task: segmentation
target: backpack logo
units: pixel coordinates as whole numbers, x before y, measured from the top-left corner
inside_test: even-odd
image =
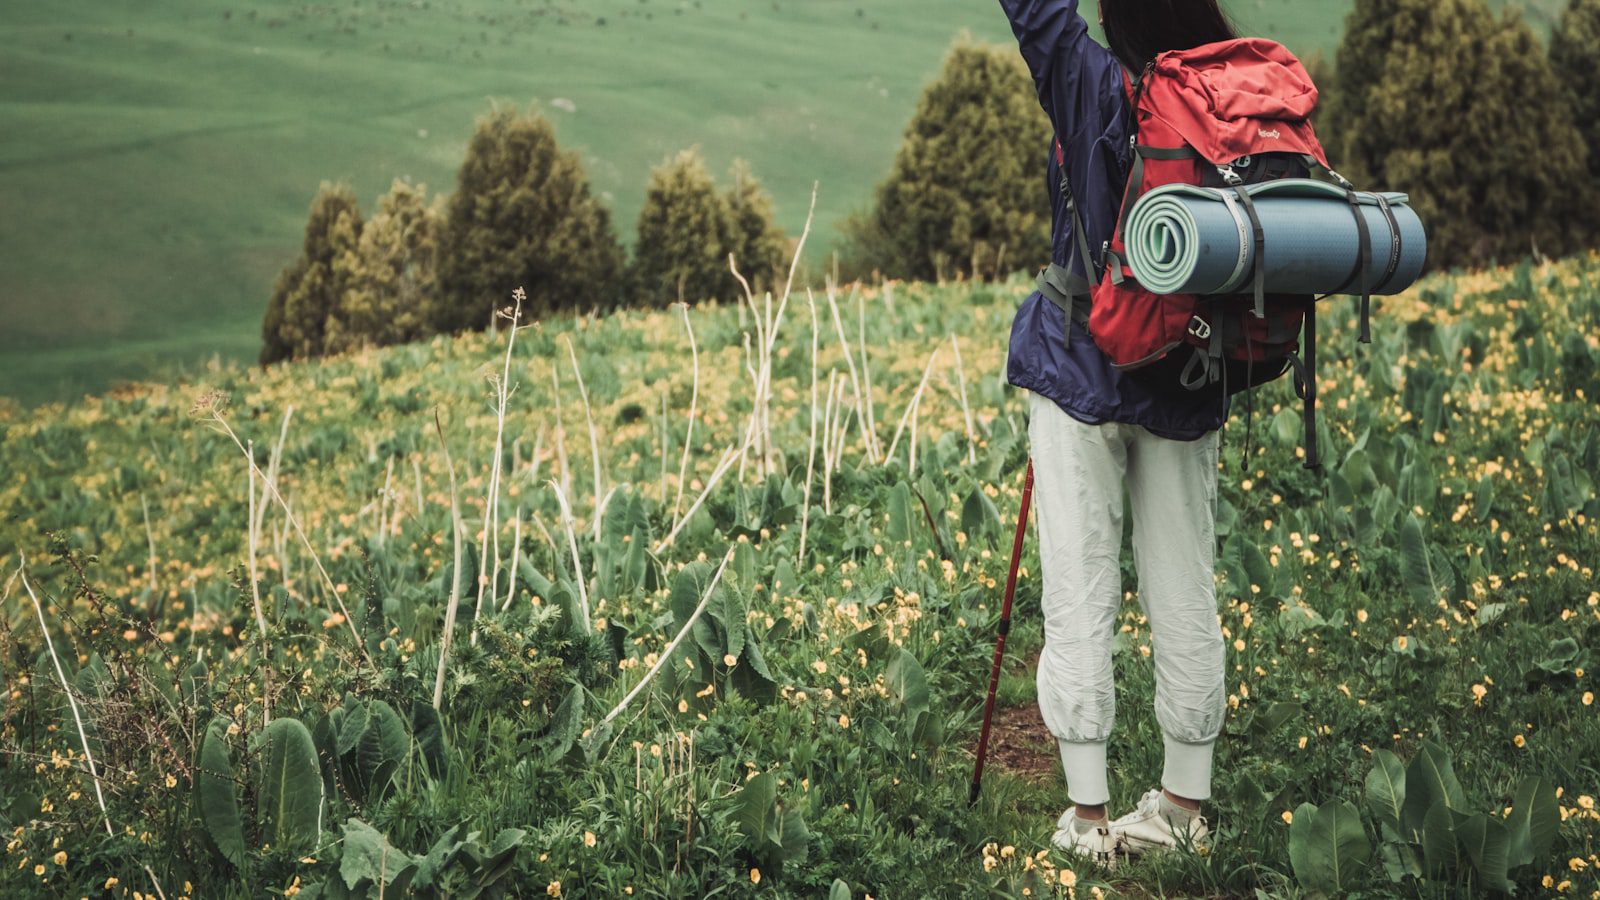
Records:
[[[1258,129],[1259,137],[1277,140],[1281,138],[1281,134],[1279,130]]]

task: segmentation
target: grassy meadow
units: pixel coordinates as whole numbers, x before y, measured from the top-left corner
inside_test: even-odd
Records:
[[[0,895],[18,896],[323,897],[413,896],[754,897],[1459,896],[1513,886],[1523,895],[1600,893],[1600,706],[1595,705],[1600,446],[1600,256],[1548,265],[1438,276],[1380,305],[1374,345],[1356,348],[1349,302],[1324,304],[1324,480],[1299,466],[1299,414],[1284,383],[1264,394],[1250,442],[1240,415],[1226,431],[1219,516],[1219,613],[1229,644],[1229,718],[1219,752],[1212,849],[1105,872],[1049,848],[1052,825],[1067,801],[1048,737],[1028,719],[1040,633],[1037,545],[1029,541],[1002,698],[1004,729],[978,806],[964,803],[1027,450],[1022,398],[1003,384],[1004,336],[1026,284],[897,286],[743,306],[706,306],[544,322],[523,328],[263,370],[214,365],[183,385],[137,385],[66,407],[0,406],[0,651],[6,688],[0,704]],[[1116,639],[1120,718],[1111,749],[1115,814],[1159,777],[1150,634],[1126,559],[1127,602]]]
[[[395,177],[409,177],[448,192],[475,119],[496,102],[537,104],[556,120],[562,141],[581,151],[597,188],[609,198],[622,234],[631,233],[650,168],[671,153],[697,143],[719,175],[734,157],[748,158],[773,192],[781,222],[797,234],[813,182],[821,181],[817,224],[822,245],[886,172],[922,85],[935,73],[952,38],[964,28],[983,39],[1010,40],[1005,20],[991,0],[817,0],[751,4],[733,0],[498,3],[464,0],[323,6],[268,0],[247,6],[180,0],[151,5],[63,1],[10,8],[0,29],[0,241],[0,393],[31,402],[72,397],[128,379],[196,370],[211,358],[252,360],[259,346],[259,324],[273,278],[294,257],[310,199],[323,179],[349,182],[369,207]],[[1348,2],[1256,0],[1232,4],[1241,20],[1306,52],[1334,46]],[[1537,0],[1534,14],[1546,20],[1557,0]]]

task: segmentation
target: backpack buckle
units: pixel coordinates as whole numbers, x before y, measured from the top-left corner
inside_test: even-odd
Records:
[[[1239,187],[1243,185],[1243,181],[1231,165],[1217,165],[1216,169],[1228,185],[1234,187]]]
[[[1213,332],[1212,325],[1197,315],[1192,318],[1189,324],[1188,330],[1188,334],[1202,340],[1206,340],[1210,338]]]

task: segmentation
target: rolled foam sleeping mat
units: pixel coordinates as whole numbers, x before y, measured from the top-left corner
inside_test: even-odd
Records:
[[[1424,227],[1403,193],[1358,193],[1358,208],[1367,225],[1369,251],[1365,280],[1350,281],[1358,262],[1360,239],[1355,214],[1343,188],[1310,179],[1285,179],[1242,188],[1252,198],[1264,235],[1264,272],[1266,292],[1303,294],[1352,293],[1397,294],[1417,281],[1426,262],[1427,240]],[[1254,274],[1255,244],[1248,214],[1238,199],[1239,188],[1210,188],[1178,184],[1156,188],[1139,199],[1130,212],[1124,232],[1129,266],[1142,286],[1156,294],[1228,294],[1249,292]],[[1398,249],[1389,220],[1378,203],[1380,195],[1388,201],[1399,231]],[[1393,275],[1383,280],[1396,249],[1399,255]]]

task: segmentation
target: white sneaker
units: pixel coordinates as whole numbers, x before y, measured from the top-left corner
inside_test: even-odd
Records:
[[[1206,846],[1209,829],[1205,818],[1197,812],[1183,809],[1166,798],[1161,788],[1155,788],[1143,795],[1134,811],[1111,822],[1109,828],[1121,851],[1134,857],[1149,852],[1181,848],[1192,849]]]
[[[1055,846],[1078,854],[1110,869],[1116,866],[1118,842],[1111,832],[1106,819],[1086,820],[1076,817],[1076,806],[1067,808],[1058,821],[1058,828],[1052,839]]]

